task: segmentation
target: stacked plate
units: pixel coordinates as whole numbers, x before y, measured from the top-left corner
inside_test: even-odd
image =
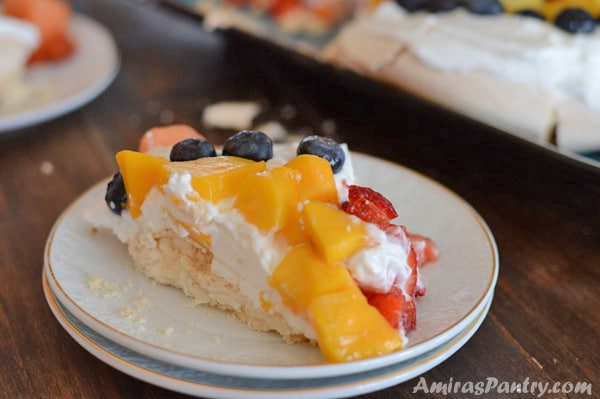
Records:
[[[410,230],[433,238],[441,252],[439,260],[422,268],[422,277],[427,287],[427,294],[418,300],[417,328],[409,335],[410,344],[399,352],[370,359],[340,364],[325,363],[317,348],[308,344],[286,344],[278,335],[253,331],[224,312],[203,306],[194,306],[179,290],[154,283],[135,270],[123,245],[110,232],[94,230],[86,221],[85,212],[97,206],[102,206],[106,181],[94,186],[71,205],[56,222],[47,242],[43,280],[47,301],[58,321],[79,344],[99,359],[119,370],[143,381],[186,394],[219,398],[263,398],[267,397],[314,398],[346,397],[379,390],[414,378],[441,363],[461,348],[478,329],[489,311],[498,274],[498,254],[493,237],[482,218],[463,200],[439,184],[401,166],[354,152],[353,160],[359,182],[382,192],[397,205],[398,221]]]

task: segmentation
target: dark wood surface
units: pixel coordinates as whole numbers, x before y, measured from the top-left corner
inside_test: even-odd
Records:
[[[329,71],[323,71],[240,37],[204,32],[195,20],[155,4],[120,0],[73,0],[74,9],[96,19],[112,31],[122,56],[121,72],[108,90],[88,105],[65,116],[43,124],[0,135],[0,398],[176,398],[182,395],[139,381],[108,366],[79,346],[55,320],[43,296],[41,277],[44,245],[51,226],[62,211],[89,186],[116,170],[113,155],[119,149],[135,148],[140,135],[149,127],[174,122],[192,124],[218,143],[224,133],[205,129],[201,123],[201,112],[205,103],[232,99],[260,101],[275,117],[285,105],[293,105],[298,115],[284,123],[291,129],[320,131],[323,121],[336,121],[335,138],[348,142],[351,148],[400,163],[438,180],[467,200],[485,218],[497,241],[501,262],[500,275],[491,312],[479,330],[467,344],[443,364],[424,374],[427,382],[478,382],[493,378],[511,383],[534,381],[546,384],[584,382],[592,385],[592,395],[546,394],[544,398],[600,397],[600,173],[581,168],[471,122],[389,91],[365,88]],[[413,393],[417,378],[382,391],[369,394],[364,398],[427,398],[460,397],[464,395]],[[493,392],[483,397],[533,397],[529,394],[504,394]],[[53,165],[52,173],[43,173],[45,161]]]

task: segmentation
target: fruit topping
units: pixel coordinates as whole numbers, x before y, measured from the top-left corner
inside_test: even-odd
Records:
[[[591,15],[586,11],[576,8],[568,8],[559,13],[556,18],[555,21],[556,26],[570,33],[589,33],[594,31],[596,23]]]
[[[296,312],[306,311],[312,300],[321,295],[343,290],[353,287],[355,283],[350,274],[342,263],[327,264],[315,250],[313,246],[303,243],[293,247],[275,269],[269,280],[269,284],[278,290],[287,305]]]
[[[189,161],[201,158],[218,156],[214,146],[206,140],[197,138],[187,138],[175,144],[172,148],[170,154],[170,159],[172,162]]]
[[[170,147],[183,140],[189,138],[207,139],[193,128],[187,125],[178,124],[173,125],[158,127],[154,127],[145,132],[141,137],[138,148],[140,152],[147,152],[155,148],[164,147]]]
[[[345,161],[345,154],[343,149],[337,142],[330,138],[316,135],[312,135],[303,138],[300,142],[297,148],[297,155],[306,154],[310,154],[318,156],[328,161],[334,174],[341,170]]]
[[[525,10],[518,11],[518,14],[522,16],[536,18],[542,20],[544,20],[544,16],[540,12],[530,9],[523,9]]]
[[[412,247],[416,254],[417,263],[419,267],[427,263],[435,261],[438,257],[438,250],[436,246],[431,239],[420,235],[406,232],[407,236],[412,244]]]
[[[281,228],[286,226],[291,218],[296,213],[298,192],[297,183],[299,179],[299,173],[293,169],[286,167],[276,167],[260,173],[248,175],[240,185],[234,207],[240,211],[247,221],[257,226],[261,232],[266,233],[275,228]]]
[[[367,235],[365,226],[360,220],[354,219],[349,215],[335,206],[319,201],[313,200],[307,202],[304,206],[301,212],[304,227],[311,241],[327,263],[335,263],[346,259],[365,246],[367,242]]]
[[[499,0],[470,0],[466,5],[467,9],[471,12],[475,14],[482,15],[495,15],[500,14],[504,12],[504,7]]]
[[[303,154],[289,160],[284,166],[300,171],[301,177],[298,183],[299,187],[298,192],[298,201],[303,201],[309,199],[313,199],[336,204],[338,203],[338,195],[334,177],[329,163],[324,159],[315,155]]]
[[[429,0],[427,3],[427,10],[434,13],[444,12],[448,12],[453,10],[459,7],[459,0]]]
[[[410,268],[410,273],[402,286],[395,285],[387,293],[376,292],[364,287],[362,289],[370,304],[379,310],[392,327],[397,328],[401,325],[405,334],[413,330],[416,325],[416,297],[424,295],[425,290],[420,282],[418,268],[421,265],[418,258],[419,256],[411,239],[404,226],[390,226],[385,232],[402,242],[408,254],[407,263]],[[437,259],[437,250],[434,245],[432,250],[435,250],[435,256]],[[421,247],[422,252],[425,247]]]
[[[427,0],[396,0],[396,3],[402,7],[406,10],[410,12],[416,11],[424,8],[427,2]]]
[[[381,194],[374,190],[366,187],[351,185],[348,192],[348,200],[342,204],[342,208],[345,212],[356,216],[364,221],[376,224],[381,228],[384,229],[390,226],[390,221],[398,216],[391,202]]]
[[[106,192],[105,196],[105,200],[110,210],[116,214],[120,216],[122,211],[127,201],[127,196],[123,180],[122,174],[118,171],[113,177],[113,179],[108,183]]]
[[[373,357],[393,352],[401,348],[404,342],[401,336],[388,323],[382,315],[375,307],[369,305],[365,297],[355,285],[345,289],[317,296],[310,302],[309,313],[317,334],[320,349],[327,360],[335,362],[349,361]]]
[[[259,131],[243,130],[230,137],[224,144],[222,154],[224,155],[235,156],[256,161],[266,161],[272,158],[273,154],[273,144],[271,138],[264,133]]]
[[[265,171],[266,167],[266,163],[261,161],[257,162],[243,158],[228,156],[220,156],[218,157],[208,157],[186,162],[167,162],[162,166],[162,170],[169,176],[175,173],[191,175],[191,185],[194,191],[202,198],[216,204],[225,199],[235,197],[238,192],[243,181],[250,175]],[[193,200],[198,198],[190,197],[189,199]]]
[[[402,324],[402,313],[406,300],[403,292],[398,288],[394,286],[388,293],[379,293],[363,291],[370,305],[376,308],[386,320],[394,329],[398,329]]]
[[[141,207],[147,195],[152,188],[160,184],[164,184],[168,177],[165,173],[161,173],[163,164],[168,163],[166,159],[143,153],[125,150],[116,154],[116,159],[120,170],[127,195],[126,207],[133,218],[137,218],[141,213]]]

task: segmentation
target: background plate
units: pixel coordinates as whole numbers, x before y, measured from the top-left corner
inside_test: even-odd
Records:
[[[72,56],[62,62],[37,64],[28,69],[25,79],[35,92],[34,98],[20,106],[9,109],[0,110],[0,132],[12,130],[37,124],[62,115],[83,106],[103,92],[116,76],[119,66],[119,56],[114,42],[108,30],[93,20],[80,15],[73,15],[68,32],[75,43],[76,49]]]

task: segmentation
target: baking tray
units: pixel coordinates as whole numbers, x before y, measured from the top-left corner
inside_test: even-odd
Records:
[[[405,100],[415,101],[435,112],[454,115],[485,127],[482,131],[488,135],[504,135],[506,139],[536,148],[548,156],[600,176],[600,151],[585,153],[577,153],[559,148],[552,143],[538,143],[506,130],[499,129],[456,113],[426,99],[414,95],[385,82],[361,75],[354,71],[337,67],[326,62],[322,56],[322,51],[336,34],[341,25],[332,27],[329,31],[319,35],[311,35],[300,33],[291,33],[283,30],[270,18],[244,7],[225,6],[223,0],[156,0],[159,4],[197,19],[208,30],[224,31],[238,37],[255,42],[257,45],[266,46],[283,53],[293,62],[309,68],[316,68],[327,78],[335,79],[360,90],[372,93],[391,92]]]

